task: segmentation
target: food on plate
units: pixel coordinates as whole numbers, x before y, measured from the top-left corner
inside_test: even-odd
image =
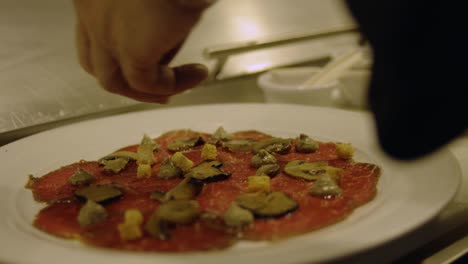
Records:
[[[245,131],[230,133],[221,127],[212,134],[187,130],[170,131],[154,139],[145,135],[139,144],[128,146],[106,155],[96,161],[81,161],[65,166],[40,177],[30,177],[27,185],[36,200],[48,204],[36,214],[33,225],[46,233],[60,237],[79,240],[86,244],[98,247],[137,251],[184,252],[224,249],[241,240],[259,241],[283,239],[313,231],[343,220],[358,207],[371,201],[376,196],[380,170],[378,165],[353,161],[354,149],[350,143],[321,142],[301,133],[294,138],[283,138],[256,131]]]

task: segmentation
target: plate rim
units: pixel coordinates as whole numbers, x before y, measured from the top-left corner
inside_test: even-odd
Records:
[[[136,116],[143,115],[154,112],[162,113],[164,112],[183,111],[189,109],[193,110],[194,109],[220,108],[245,107],[260,107],[265,108],[286,107],[300,109],[317,110],[342,114],[359,116],[369,118],[371,114],[363,112],[348,111],[346,110],[322,107],[308,106],[302,106],[286,104],[277,104],[238,103],[234,104],[212,104],[204,105],[182,106],[147,110],[103,117],[90,120],[86,120],[58,127],[32,135],[10,143],[4,146],[0,147],[0,157],[4,151],[19,144],[25,144],[34,139],[49,135],[51,133],[59,133],[60,131],[69,129],[78,126],[85,126],[88,124],[93,124],[94,122],[105,121],[110,122],[114,120]],[[408,229],[402,234],[399,235],[402,236],[418,228],[431,220],[447,206],[449,202],[453,199],[460,188],[461,176],[461,171],[460,166],[453,154],[447,150],[441,150],[446,157],[457,165],[456,172],[457,190],[452,193],[450,199],[441,204],[439,209],[434,211],[431,217],[423,220],[418,224]],[[343,254],[331,259],[326,259],[327,261],[359,253],[368,249],[369,248],[364,248],[360,251],[355,251],[348,254]],[[375,247],[390,241],[381,241],[381,244],[374,244]],[[397,239],[399,236],[393,236],[392,240]],[[3,185],[2,180],[0,180],[0,186]]]

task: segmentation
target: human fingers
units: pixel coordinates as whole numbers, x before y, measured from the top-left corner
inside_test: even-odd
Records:
[[[166,65],[145,63],[138,63],[133,58],[129,57],[122,60],[121,67],[123,74],[127,82],[133,90],[143,93],[161,96],[171,96],[193,87],[198,84],[206,78],[208,74],[207,68],[200,64],[190,64],[172,68]]]
[[[75,38],[79,62],[82,68],[87,72],[91,74],[93,74],[92,64],[91,64],[89,51],[90,53],[90,45],[89,36],[82,24],[79,21],[76,25],[75,30]]]
[[[108,51],[96,42],[91,42],[89,50],[90,56],[90,65],[93,70],[93,74],[104,89],[112,93],[121,95],[143,102],[150,102],[167,103],[169,97],[149,94],[144,93],[132,90],[131,88],[123,77],[121,70],[117,62]]]
[[[177,67],[174,68],[175,78],[176,79],[175,90],[179,91],[183,91],[193,87],[199,84],[203,81],[208,77],[208,69],[203,64],[199,64],[193,63],[195,64],[188,64]]]

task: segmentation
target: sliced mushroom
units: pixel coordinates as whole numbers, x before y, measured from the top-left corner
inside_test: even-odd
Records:
[[[179,224],[189,224],[196,220],[200,214],[198,202],[194,200],[175,200],[167,202],[161,205],[156,212],[157,216],[162,220],[172,223]]]
[[[282,192],[272,192],[267,196],[268,202],[266,206],[258,209],[253,212],[256,216],[261,217],[279,217],[287,214],[297,209],[298,205],[296,201],[286,194]]]
[[[338,185],[336,181],[333,177],[328,174],[327,174],[320,176],[310,189],[310,193],[315,196],[325,197],[332,196],[336,196],[341,194],[342,190]]]
[[[300,134],[300,135],[296,142],[295,147],[296,151],[302,153],[311,153],[316,151],[319,149],[319,145],[318,142],[317,142],[306,135],[304,134]]]
[[[95,176],[92,174],[80,168],[79,167],[69,179],[69,182],[73,185],[87,185],[91,183],[91,182],[95,180]]]
[[[223,180],[227,178],[231,175],[230,173],[226,173],[221,171],[220,168],[223,164],[219,161],[210,161],[208,162],[204,162],[193,168],[189,170],[185,177],[187,177],[199,180],[205,182],[211,182],[216,181]]]
[[[93,186],[89,186],[75,191],[74,194],[77,198],[84,200],[90,200],[95,202],[100,203],[106,202],[120,197],[123,195],[123,192],[118,188],[112,185],[95,185]]]
[[[222,146],[232,152],[249,152],[252,150],[253,144],[255,141],[243,139],[241,140],[233,140],[227,141],[222,143]]]
[[[254,222],[254,217],[252,213],[248,210],[241,207],[234,202],[234,203],[231,204],[229,208],[225,213],[223,217],[225,224],[230,227],[234,227],[239,228],[250,224]]]
[[[282,192],[272,192],[270,193],[252,193],[244,194],[240,196],[236,199],[237,204],[242,207],[251,211],[255,216],[260,218],[279,217],[287,214],[297,209],[298,205],[296,201],[286,194]]]
[[[151,193],[150,198],[151,199],[153,200],[157,200],[162,203],[165,202],[167,202],[166,197],[166,192],[162,191],[155,191]]]
[[[257,175],[266,175],[272,177],[276,175],[279,171],[280,170],[280,166],[277,164],[265,164],[267,165],[262,165],[261,167],[257,169],[256,174]]]
[[[195,198],[201,191],[203,187],[204,183],[198,180],[191,178],[186,178],[182,181],[175,187],[169,191],[161,195],[161,192],[154,192],[151,197],[162,202],[167,202],[171,200],[191,200]]]
[[[152,235],[161,239],[166,239],[170,237],[169,229],[171,225],[176,224],[182,224],[184,225],[189,224],[196,220],[200,216],[199,206],[197,202],[192,200],[191,201],[181,200],[173,200],[175,201],[170,201],[161,205],[152,215],[145,226],[145,229]]]
[[[277,162],[276,158],[271,154],[267,151],[263,149],[260,150],[260,151],[251,158],[251,166],[255,168],[258,168],[262,166],[262,165],[271,164],[276,164]]]
[[[88,200],[84,206],[82,206],[79,212],[77,219],[80,226],[86,226],[96,224],[102,222],[106,219],[108,215],[106,209],[102,206],[91,200]]]
[[[145,225],[145,229],[148,233],[154,237],[158,238],[161,240],[166,240],[170,238],[170,227],[172,224],[166,221],[162,221],[155,212],[149,219]]]
[[[159,178],[168,179],[182,176],[183,175],[183,171],[178,167],[174,165],[170,158],[167,158],[161,166],[157,175]]]
[[[272,138],[265,139],[255,143],[253,146],[253,152],[256,153],[263,149],[271,153],[275,153],[284,154],[288,153],[292,147],[290,139],[287,139],[277,138],[274,137]]]
[[[326,162],[308,162],[300,160],[293,161],[289,161],[284,168],[285,173],[290,176],[307,180],[316,180],[319,176],[327,173],[327,166],[328,166]]]
[[[190,138],[178,138],[170,142],[167,147],[170,150],[175,152],[178,151],[183,151],[191,149],[194,147],[204,144],[205,142],[201,136],[196,136],[198,137]]]

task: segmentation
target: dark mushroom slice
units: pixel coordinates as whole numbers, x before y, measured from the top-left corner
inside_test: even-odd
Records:
[[[87,185],[94,181],[96,177],[92,174],[80,168],[79,167],[69,179],[69,182],[73,185],[77,186],[78,185]]]
[[[182,181],[175,187],[161,196],[161,192],[154,192],[151,197],[162,202],[167,202],[173,200],[191,200],[195,198],[201,191],[203,187],[204,183],[201,181],[191,178],[186,178]]]
[[[166,221],[161,220],[157,215],[155,211],[145,225],[145,230],[152,236],[161,240],[166,240],[170,238],[171,237],[170,232],[170,228],[174,225]]]
[[[244,194],[236,198],[236,203],[240,206],[251,211],[256,217],[261,218],[265,218],[280,217],[285,215],[294,211],[298,208],[298,203],[288,195],[282,192],[273,192],[269,193]]]
[[[333,177],[328,174],[327,174],[320,176],[310,189],[310,193],[315,196],[326,197],[333,196],[337,196],[341,194],[342,190],[338,185],[336,181]]]
[[[101,205],[91,200],[88,200],[85,205],[82,206],[80,210],[77,218],[78,222],[82,227],[99,223],[105,221],[108,215],[106,209]]]
[[[185,225],[189,224],[193,222],[199,217],[200,213],[199,206],[197,202],[192,200],[191,201],[183,200],[173,200],[175,201],[170,201],[161,205],[152,215],[145,226],[145,228],[152,236],[157,237],[161,239],[166,239],[170,237],[169,229],[171,225],[176,224],[180,224]]]
[[[304,134],[300,134],[300,135],[295,144],[295,148],[297,152],[304,153],[312,153],[318,150],[319,148],[319,143],[312,139],[308,136]]]
[[[89,200],[93,201],[97,203],[102,203],[110,201],[118,198],[122,196],[123,192],[118,188],[112,185],[95,185],[91,186],[88,186],[75,191],[74,194],[78,199],[83,200]]]
[[[182,176],[183,175],[183,171],[178,167],[174,165],[170,158],[166,158],[164,162],[160,168],[158,173],[157,175],[159,178],[168,179]]]
[[[264,192],[255,192],[253,193],[246,193],[239,196],[235,200],[237,204],[243,208],[253,211],[261,208],[266,206],[268,202],[267,198],[268,194]]]
[[[104,165],[103,163],[104,161],[113,160],[120,158],[126,159],[129,161],[133,160],[137,160],[138,156],[137,153],[128,151],[119,151],[112,153],[105,156],[99,159],[99,162],[103,165]]]
[[[232,175],[230,173],[226,173],[221,171],[220,168],[223,164],[219,161],[207,161],[209,162],[204,162],[195,167],[191,168],[185,175],[185,177],[191,178],[205,182],[210,182],[222,180],[226,179]]]
[[[280,166],[277,164],[265,164],[267,165],[263,165],[257,169],[256,174],[257,175],[266,175],[271,177],[276,176],[280,169]]]
[[[263,165],[272,164],[276,164],[277,162],[276,158],[271,154],[267,151],[263,149],[260,150],[260,151],[251,158],[251,166],[255,168],[258,168],[262,166]]]
[[[212,212],[202,212],[200,216],[200,221],[201,221],[208,227],[215,230],[228,231],[226,227],[227,227],[222,215],[217,214]]]
[[[172,223],[177,224],[189,224],[196,220],[200,214],[198,202],[194,200],[174,200],[163,204],[157,209],[156,213],[158,217],[162,220]]]
[[[252,212],[256,215],[255,216],[264,218],[273,217],[279,217],[287,214],[294,211],[298,208],[298,203],[288,195],[282,192],[273,192],[269,193],[267,198],[268,202],[266,206],[258,209]]]
[[[285,139],[273,137],[274,138],[270,138],[262,140],[253,144],[253,148],[252,149],[254,153],[258,153],[259,151],[263,149],[271,153],[274,153],[285,154],[289,152],[292,146],[291,141],[290,139]]]
[[[167,201],[166,198],[166,192],[162,191],[155,191],[151,193],[150,197],[151,198],[149,199],[156,200],[162,203]]]
[[[327,169],[328,165],[326,162],[308,162],[300,160],[293,161],[289,161],[284,168],[285,173],[290,176],[307,180],[316,180],[322,175],[327,173]]]
[[[232,152],[250,152],[252,151],[253,143],[256,141],[246,139],[242,139],[240,140],[233,140],[227,141],[222,143],[222,146]]]
[[[190,138],[178,138],[170,142],[169,143],[167,147],[170,150],[175,152],[179,151],[183,151],[191,149],[194,147],[199,146],[204,144],[205,142],[201,136],[196,136],[198,137]]]
[[[252,223],[253,223],[254,219],[252,212],[239,206],[237,203],[233,202],[225,213],[223,217],[225,224],[230,227],[240,228],[248,225]]]

